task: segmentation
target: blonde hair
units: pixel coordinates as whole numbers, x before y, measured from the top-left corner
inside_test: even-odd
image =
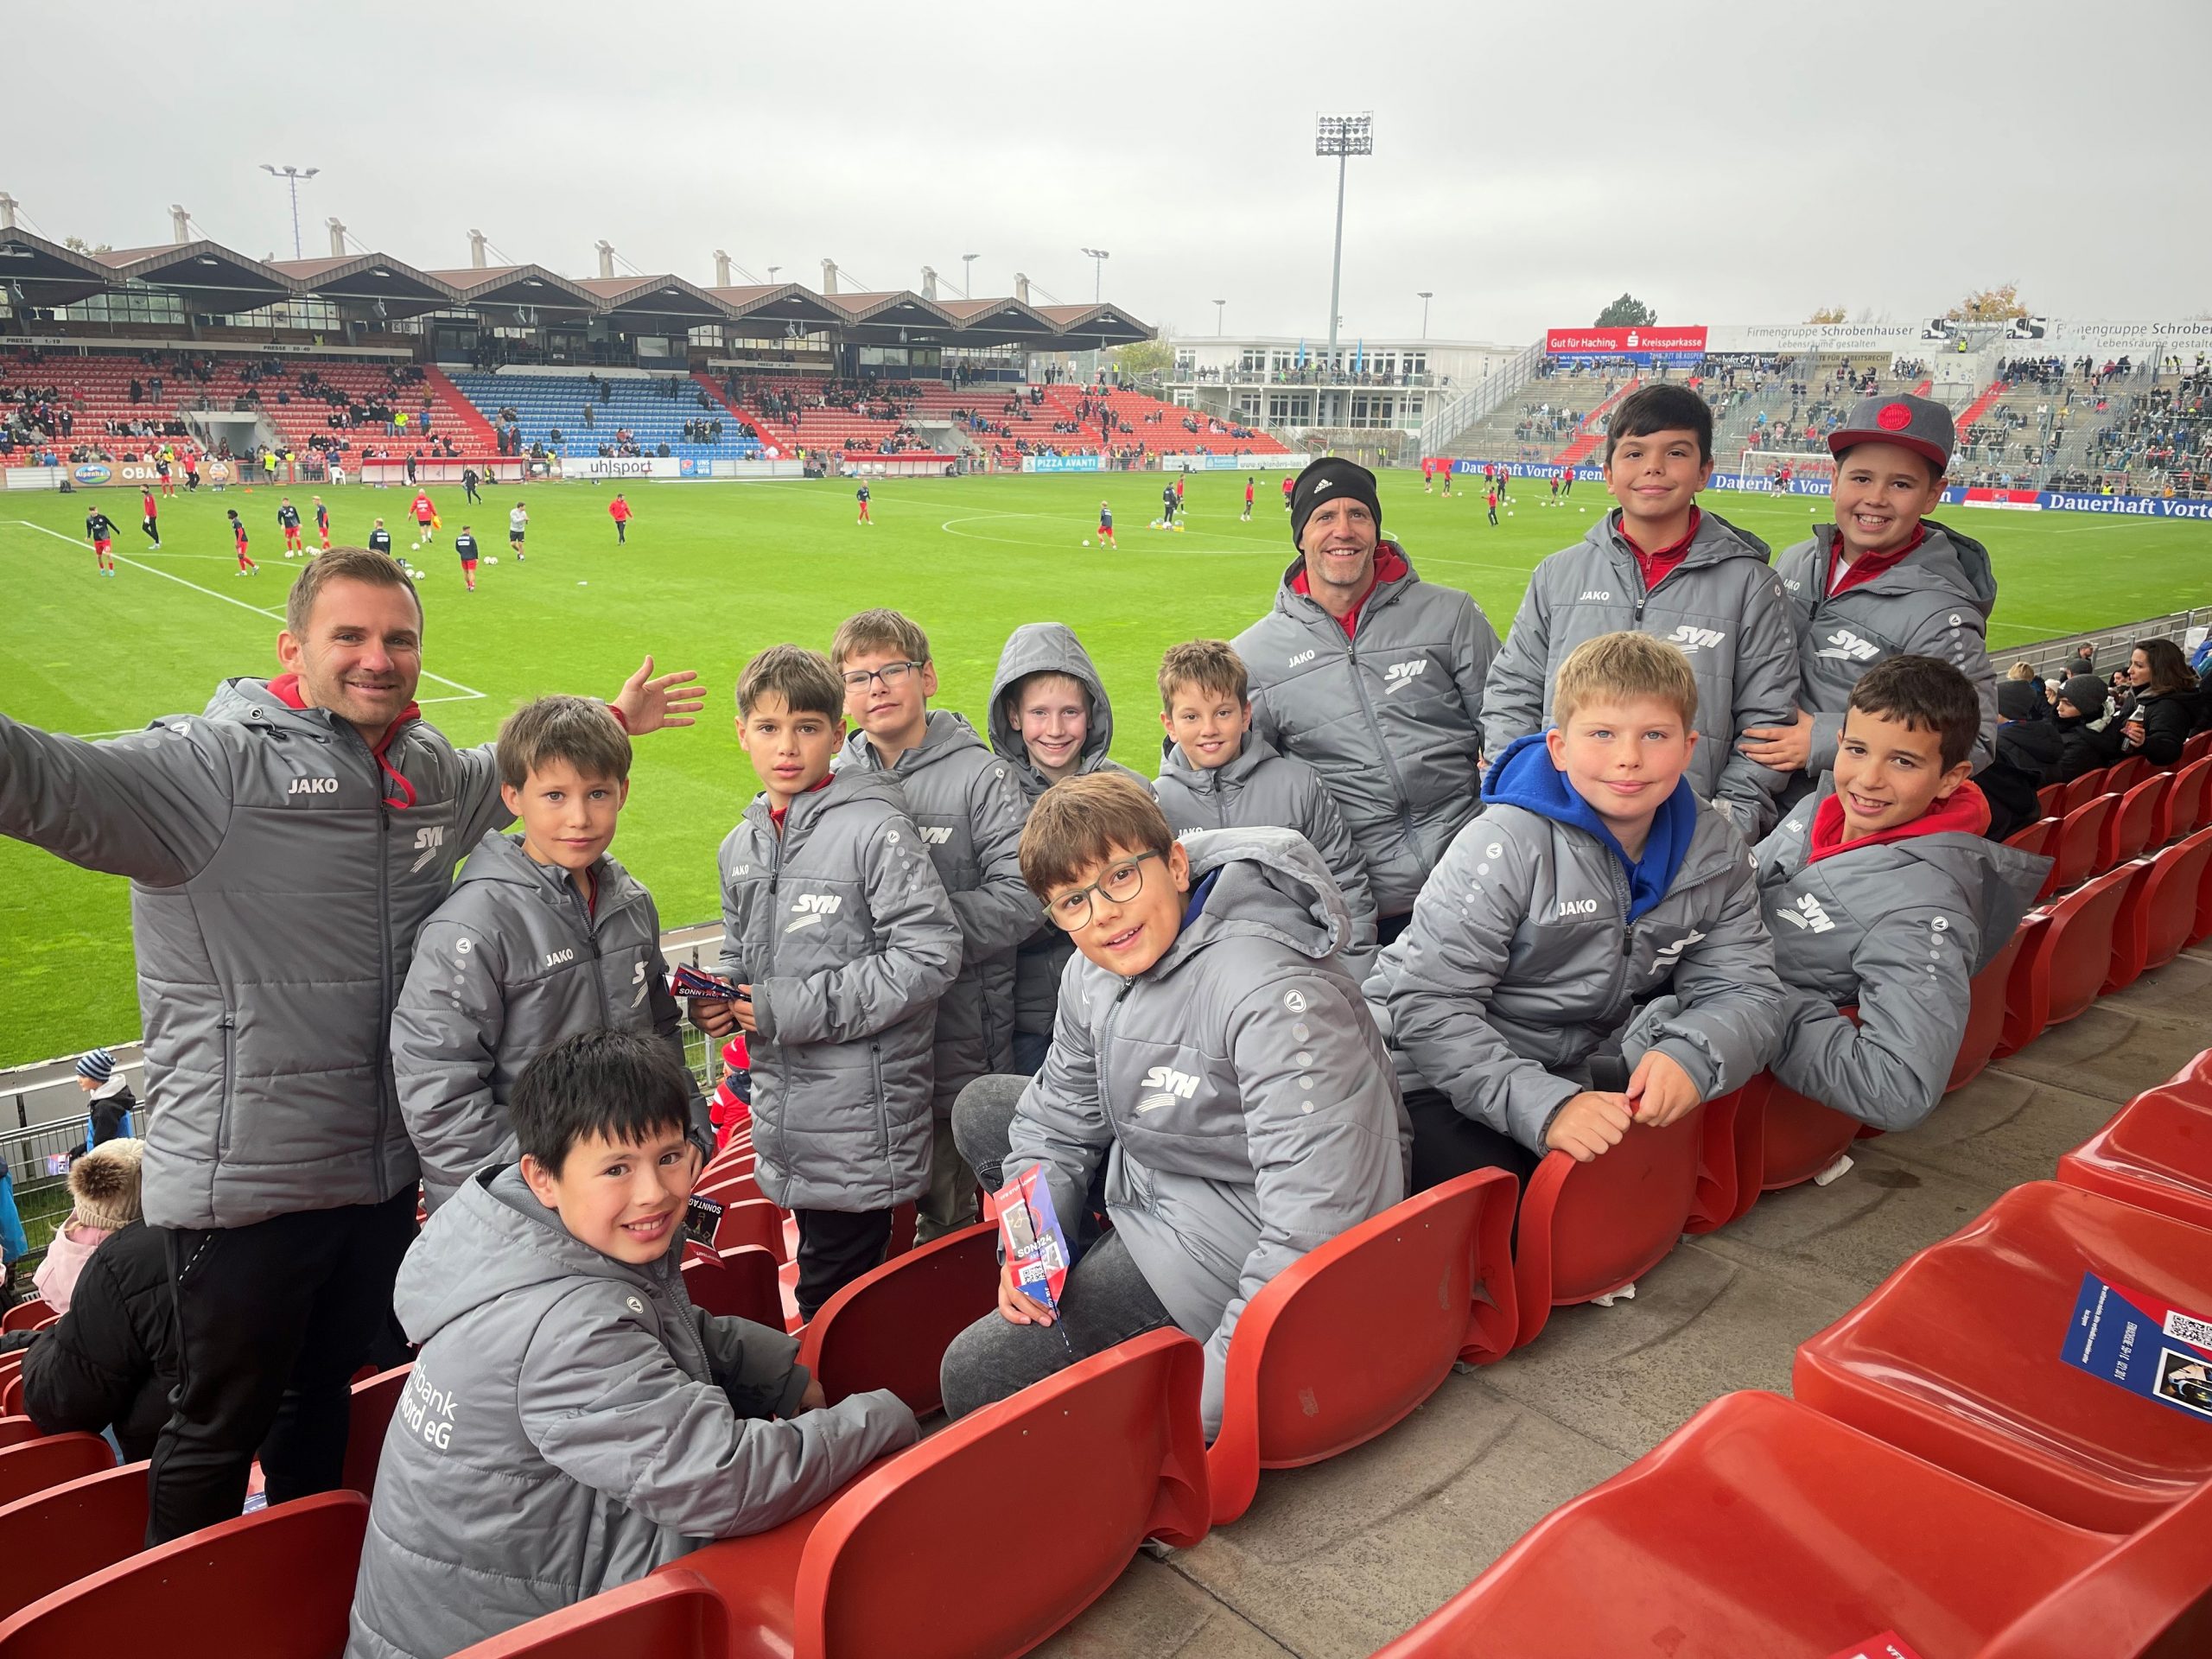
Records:
[[[874,651],[892,651],[912,662],[925,664],[931,661],[927,635],[913,620],[894,609],[876,607],[846,619],[836,631],[829,657],[832,667],[841,671],[850,659]]]
[[[1217,639],[1198,639],[1174,645],[1166,652],[1157,677],[1164,709],[1172,712],[1175,694],[1183,688],[1232,697],[1241,704],[1249,701],[1248,670],[1231,644]]]
[[[1637,632],[1618,632],[1593,637],[1576,647],[1560,665],[1553,683],[1554,722],[1563,725],[1581,706],[1603,699],[1650,699],[1678,709],[1686,728],[1694,727],[1700,702],[1695,675],[1686,655],[1679,648]]]
[[[2032,681],[2040,678],[2036,664],[2026,659],[2020,659],[2011,665],[2007,672],[2007,678],[2012,681]]]

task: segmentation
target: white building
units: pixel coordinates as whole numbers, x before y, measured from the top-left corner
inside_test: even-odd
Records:
[[[1173,402],[1248,420],[1277,433],[1310,428],[1394,429],[1416,433],[1433,407],[1474,386],[1528,349],[1480,341],[1397,338],[1340,338],[1332,359],[1325,340],[1217,335],[1172,336],[1175,363],[1166,380]]]

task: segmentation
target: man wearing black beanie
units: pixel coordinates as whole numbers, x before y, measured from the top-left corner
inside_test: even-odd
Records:
[[[1385,944],[1402,931],[1421,887],[1453,837],[1477,811],[1482,685],[1499,640],[1487,617],[1465,592],[1420,582],[1401,547],[1381,537],[1382,511],[1375,474],[1351,461],[1332,457],[1314,461],[1297,477],[1289,502],[1296,557],[1285,571],[1273,608],[1235,640],[1249,671],[1255,733],[1317,768],[1339,807],[1375,887]]]

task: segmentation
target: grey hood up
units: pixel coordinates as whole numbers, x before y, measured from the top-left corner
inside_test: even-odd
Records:
[[[1407,1189],[1410,1133],[1386,1051],[1338,955],[1351,925],[1340,893],[1313,848],[1292,830],[1245,828],[1187,837],[1193,890],[1210,874],[1216,883],[1168,950],[1146,972],[1126,979],[1078,957],[1062,982],[1056,1039],[1011,1120],[1006,1178],[1041,1166],[1061,1217],[1076,1215],[1101,1158],[1107,1160],[1105,1201],[1118,1236],[1179,1326],[1205,1344],[1205,1418],[1210,1433],[1218,1427],[1228,1343],[1249,1298],[1301,1255],[1402,1199]]]
[[[575,1238],[510,1167],[479,1173],[429,1223],[401,1266],[393,1306],[410,1338],[423,1344],[385,1437],[351,1619],[347,1659],[434,1659],[645,1574],[713,1539],[770,1529],[822,1501],[875,1459],[913,1441],[912,1414],[889,1392],[855,1395],[825,1410],[798,1411],[809,1376],[796,1362],[797,1339],[745,1320],[707,1316],[691,1305],[681,1284],[681,1233],[666,1256],[639,1267],[618,1262]]]

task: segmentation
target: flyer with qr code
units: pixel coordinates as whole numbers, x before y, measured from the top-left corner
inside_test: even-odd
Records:
[[[1877,1636],[1850,1646],[1832,1656],[1829,1659],[1923,1659],[1919,1653],[1893,1630],[1886,1630]]]
[[[995,1193],[1005,1260],[1012,1268],[1016,1286],[1026,1294],[1056,1310],[1070,1266],[1067,1241],[1057,1218],[1049,1188],[1039,1170],[1033,1167]]]
[[[2063,1356],[2069,1363],[2150,1400],[2204,1421],[2212,1421],[2212,1319],[2183,1311],[2144,1293],[2111,1284],[2093,1274],[2085,1273]]]

